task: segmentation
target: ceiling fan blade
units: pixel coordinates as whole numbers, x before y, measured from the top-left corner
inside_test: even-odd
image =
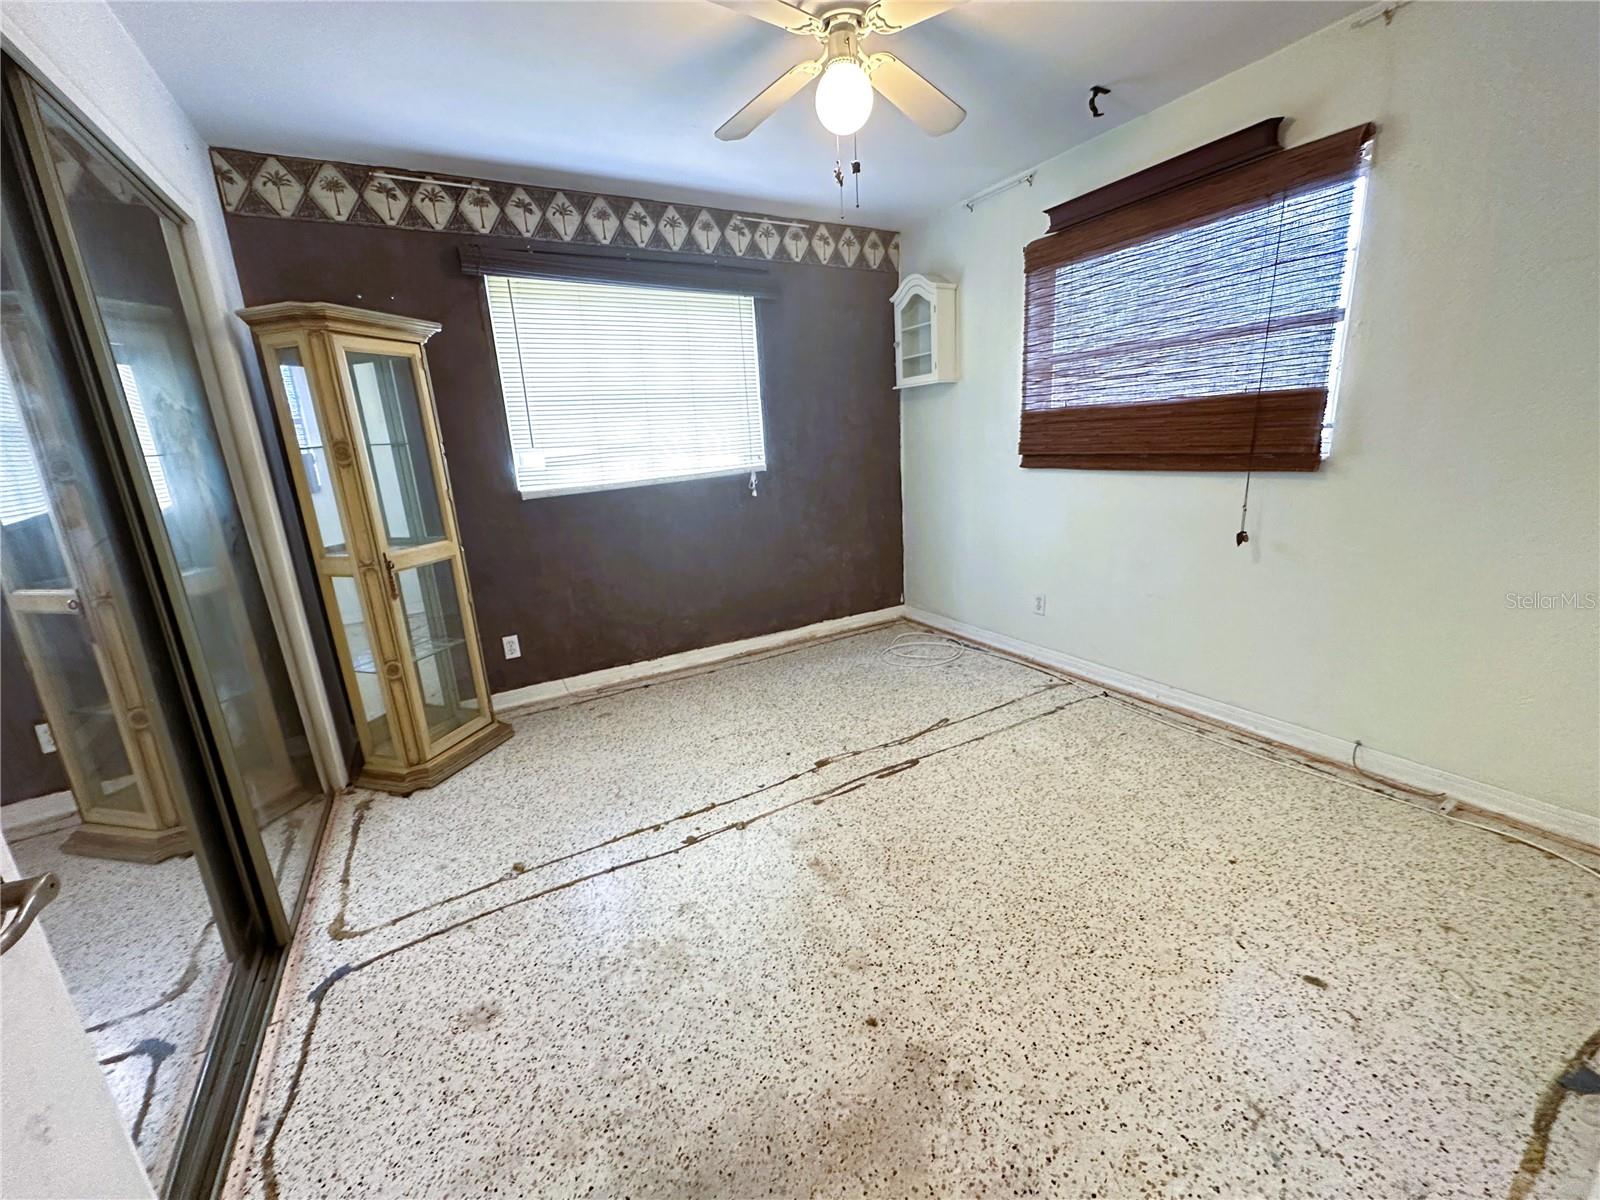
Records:
[[[894,33],[942,13],[959,4],[963,0],[878,0],[868,7],[864,15],[864,26],[875,33]]]
[[[786,72],[748,103],[716,131],[716,137],[725,142],[744,138],[783,104],[794,96],[812,79],[821,72],[821,61],[812,60],[798,64]]]
[[[721,6],[779,27],[794,33],[816,36],[822,33],[823,27],[821,22],[797,6],[782,0],[712,0]]]
[[[933,136],[943,135],[957,128],[967,115],[965,110],[917,72],[891,54],[879,52],[868,56],[867,68],[870,80],[874,88],[925,132]]]

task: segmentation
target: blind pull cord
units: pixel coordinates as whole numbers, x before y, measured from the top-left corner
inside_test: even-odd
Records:
[[[1280,210],[1275,242],[1273,265],[1269,286],[1268,309],[1264,332],[1255,402],[1252,412],[1252,424],[1239,526],[1235,542],[1237,548],[1249,542],[1247,526],[1248,504],[1258,432],[1261,397],[1270,346],[1270,340],[1275,304],[1275,291],[1287,205],[1287,192],[1280,197]]]
[[[522,332],[516,309],[515,289],[508,278],[505,282],[506,294],[511,312],[513,333],[516,347],[519,387],[528,437],[528,444],[530,451],[536,447],[536,436],[528,396],[528,380],[521,350]],[[514,452],[513,459],[513,474],[515,478],[519,473]],[[519,489],[521,485],[520,477],[517,481]]]
[[[752,470],[749,475],[749,486],[751,498],[758,496],[757,481],[757,472]]]

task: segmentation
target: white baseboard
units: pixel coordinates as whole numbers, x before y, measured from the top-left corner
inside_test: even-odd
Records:
[[[77,812],[72,794],[68,789],[5,805],[0,811],[0,824],[8,838],[19,838],[70,818],[76,818]]]
[[[545,682],[494,694],[492,700],[497,712],[573,697],[588,696],[632,683],[718,663],[747,655],[781,648],[795,643],[835,636],[879,625],[902,618],[906,614],[903,604],[873,611],[824,621],[799,628],[678,653],[654,659]]]
[[[1193,714],[1334,762],[1349,762],[1355,746],[1353,742],[1139,676],[908,605],[904,616],[925,625],[1039,663],[1106,688]],[[1600,847],[1600,814],[1587,814],[1362,745],[1361,765],[1369,771],[1421,791],[1441,793],[1459,803],[1594,847]]]

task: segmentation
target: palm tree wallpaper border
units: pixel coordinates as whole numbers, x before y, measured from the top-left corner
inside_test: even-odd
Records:
[[[428,172],[425,184],[392,179],[389,174],[423,174],[397,169],[213,147],[210,154],[221,203],[226,212],[244,216],[398,228],[509,239],[643,248],[691,257],[739,257],[860,270],[898,271],[900,238],[896,232],[842,223],[803,222],[688,204],[479,179]]]

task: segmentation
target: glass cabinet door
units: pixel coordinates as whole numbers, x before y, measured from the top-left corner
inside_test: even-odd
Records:
[[[470,663],[457,562],[452,557],[398,570],[397,577],[403,630],[408,643],[429,744],[437,748],[454,740],[451,735],[475,727],[484,715]]]
[[[322,554],[332,556],[349,555],[348,541],[336,494],[337,489],[327,443],[307,372],[306,354],[297,337],[293,343],[274,347],[270,352],[276,376],[275,383],[281,392],[293,432],[292,453],[298,453],[309,503],[311,532]]]
[[[355,418],[353,430],[376,518],[375,527],[390,603],[398,629],[405,679],[429,754],[438,752],[485,725],[490,720],[487,693],[471,658],[476,640],[451,506],[444,494],[443,465],[430,405],[424,402],[427,384],[419,348],[374,340],[342,337],[335,339],[343,389]]]
[[[931,301],[923,295],[915,294],[907,299],[901,311],[900,350],[902,380],[930,374],[933,370],[933,314]]]
[[[346,343],[340,349],[360,426],[360,434],[386,542],[391,549],[439,543],[446,539],[437,482],[414,373],[415,357],[411,354],[357,349]]]
[[[350,698],[364,755],[372,763],[403,766],[405,759],[392,724],[381,667],[385,657],[375,639],[362,600],[355,544],[363,530],[364,498],[341,496],[341,467],[350,465],[349,442],[338,406],[328,417],[322,413],[310,371],[313,353],[304,333],[294,333],[263,340],[263,348],[304,517],[313,548],[326,609],[340,636],[334,638],[347,677],[352,683]],[[342,461],[335,461],[335,444],[342,450]],[[341,506],[353,509],[348,518]]]

